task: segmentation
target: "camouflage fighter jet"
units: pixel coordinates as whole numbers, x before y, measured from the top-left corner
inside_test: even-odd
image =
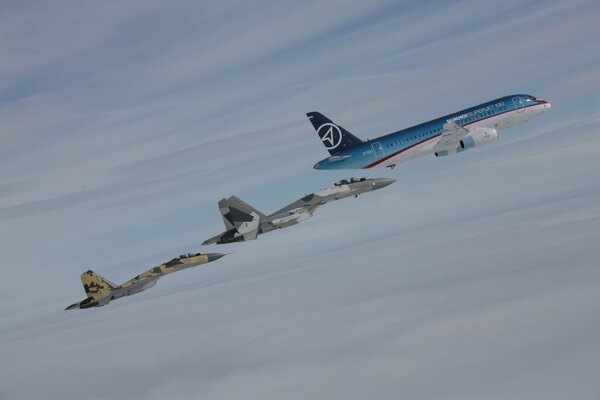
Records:
[[[217,260],[226,254],[216,253],[199,253],[182,255],[156,267],[152,268],[119,286],[105,279],[98,274],[90,270],[83,273],[81,278],[87,298],[71,305],[66,308],[66,310],[77,309],[81,309],[104,306],[113,300],[141,292],[154,286],[161,277],[174,272]]]
[[[311,217],[317,208],[329,202],[352,196],[356,197],[360,194],[380,189],[389,185],[396,180],[385,178],[368,179],[364,178],[348,178],[335,183],[331,186],[306,196],[269,215],[265,215],[238,198],[234,196],[219,201],[219,208],[227,231],[204,241],[203,245],[215,243],[222,244],[251,240],[255,240],[258,235],[297,224]]]

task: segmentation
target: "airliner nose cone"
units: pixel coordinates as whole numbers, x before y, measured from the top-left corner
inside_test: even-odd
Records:
[[[551,103],[545,100],[539,99],[538,100],[538,105],[542,105],[544,111],[548,111],[551,107]]]

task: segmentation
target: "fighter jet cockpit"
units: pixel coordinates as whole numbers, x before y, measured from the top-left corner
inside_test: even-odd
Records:
[[[202,253],[188,253],[186,254],[182,254],[177,258],[180,259],[189,258],[202,255]]]
[[[356,178],[353,177],[349,178],[343,179],[335,183],[334,182],[334,186],[338,186],[347,185],[347,184],[361,182],[366,180],[366,178]]]

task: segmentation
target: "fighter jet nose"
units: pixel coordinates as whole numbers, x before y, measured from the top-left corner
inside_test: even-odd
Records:
[[[221,258],[227,254],[217,253],[208,253],[207,255],[208,259],[208,263],[209,262],[215,261]]]
[[[320,169],[320,165],[321,164],[317,163],[313,166],[314,169],[318,170]]]
[[[375,180],[376,186],[377,189],[385,187],[395,182],[397,180],[390,178],[379,178]]]

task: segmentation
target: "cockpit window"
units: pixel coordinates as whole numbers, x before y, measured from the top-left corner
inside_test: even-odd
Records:
[[[532,96],[527,96],[527,100],[534,101],[536,101],[536,98]]]
[[[334,183],[335,186],[348,185],[346,184],[361,182],[366,180],[366,178],[358,178],[353,177],[349,178],[343,179],[338,182]]]

